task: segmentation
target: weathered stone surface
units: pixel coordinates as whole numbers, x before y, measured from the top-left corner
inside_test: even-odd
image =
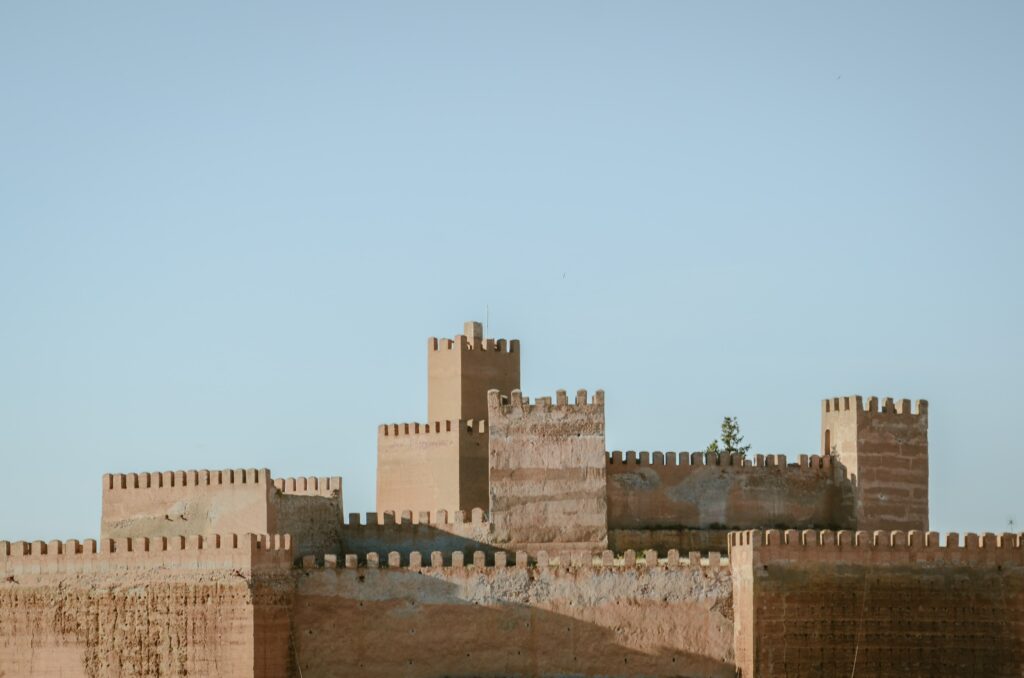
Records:
[[[734,676],[732,655],[731,584],[727,569],[703,567],[567,568],[553,566],[545,568],[429,568],[422,570],[323,570],[299,579],[295,603],[296,653],[304,678],[344,675],[425,677],[444,676]]]
[[[532,404],[516,390],[505,403],[496,389],[489,392],[490,447],[489,451],[490,493],[490,516],[492,524],[492,543],[521,545],[541,543],[600,551],[607,546],[607,489],[604,432],[604,394],[599,390],[588,404],[586,391],[579,391],[574,405],[568,404],[565,392],[560,390],[553,405],[550,398],[541,398]]]

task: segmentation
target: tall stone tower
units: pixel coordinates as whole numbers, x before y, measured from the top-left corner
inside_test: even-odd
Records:
[[[823,400],[822,409],[822,452],[834,454],[854,480],[857,529],[914,530],[928,531],[928,401],[918,400],[915,413],[911,408],[911,401],[886,398],[880,408],[878,397],[868,397],[866,407],[861,395]]]
[[[488,452],[487,391],[494,388],[507,395],[520,387],[520,349],[518,340],[484,339],[482,324],[467,321],[464,334],[448,339],[429,338],[427,344],[428,384],[428,423],[382,424],[378,429],[377,511],[406,511],[468,510],[488,507]]]
[[[489,389],[496,389],[505,396],[520,388],[520,353],[518,340],[513,340],[506,346],[505,340],[484,339],[481,322],[465,322],[463,335],[456,336],[453,340],[430,338],[428,342],[428,420],[435,421],[463,419],[482,420],[487,418],[487,393]]]

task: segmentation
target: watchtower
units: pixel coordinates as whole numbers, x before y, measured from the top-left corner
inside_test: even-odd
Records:
[[[886,398],[880,408],[877,396],[868,398],[866,404],[860,395],[823,400],[822,406],[822,452],[833,454],[850,475],[855,488],[857,529],[916,530],[928,531],[928,403],[924,400],[917,401],[916,412],[911,410],[911,400]]]
[[[429,338],[428,343],[428,423],[383,424],[378,430],[377,511],[455,511],[486,507],[488,499],[488,452],[487,391],[494,388],[507,395],[520,386],[520,352],[518,340],[486,339],[480,322],[466,322],[464,334],[448,339]]]
[[[463,334],[450,339],[429,338],[428,343],[428,420],[433,421],[456,420],[482,420],[487,418],[487,393],[490,388],[507,395],[520,387],[520,346],[518,340],[484,339],[482,323],[466,321]]]

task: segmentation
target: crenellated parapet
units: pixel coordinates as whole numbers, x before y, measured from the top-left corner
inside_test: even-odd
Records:
[[[873,396],[866,398],[859,396],[846,396],[827,399],[822,400],[822,408],[823,414],[848,411],[907,416],[926,416],[928,411],[928,400],[917,400],[913,408],[911,399],[895,399],[889,396],[883,399]]]
[[[750,530],[731,533],[729,537],[730,553],[735,549],[746,548],[758,554],[758,562],[781,560],[832,563],[857,563],[874,565],[941,562],[966,565],[975,564],[995,564],[1012,561],[1024,566],[1024,533],[945,533],[916,531],[864,530],[789,530]]]
[[[607,452],[607,464],[616,466],[691,467],[716,466],[721,467],[771,469],[827,470],[832,468],[833,456],[828,454],[820,455],[799,455],[794,462],[787,462],[787,456],[780,454],[756,454],[748,456],[725,453],[688,452],[658,451],[651,452],[645,451],[616,451]]]
[[[421,423],[416,422],[410,423],[403,423],[381,424],[378,428],[378,436],[397,438],[403,436],[454,434],[466,433],[487,436],[487,421],[483,419],[479,420],[449,420]]]
[[[103,493],[121,490],[163,490],[172,491],[191,488],[244,485],[253,486],[266,485],[270,480],[270,471],[266,469],[226,469],[222,470],[187,470],[152,472],[103,474]]]
[[[619,570],[659,568],[669,570],[681,568],[695,568],[701,570],[729,569],[729,560],[715,551],[704,558],[699,551],[681,555],[678,550],[672,549],[662,555],[652,549],[638,552],[631,549],[616,555],[611,549],[595,553],[584,550],[566,550],[555,552],[541,550],[532,555],[522,550],[511,553],[504,551],[434,551],[346,553],[343,557],[328,553],[322,557],[308,556],[301,559],[301,568],[307,570],[326,568],[358,569],[367,568],[371,569],[398,568],[418,571],[434,568],[450,568],[499,569],[510,568],[544,570],[550,568],[569,570],[584,568],[598,570],[605,568]]]
[[[325,477],[307,476],[309,477],[300,477],[278,478],[273,480],[273,484],[276,490],[284,494],[292,495],[313,496],[333,498],[341,496],[342,488],[342,480],[341,476]]]
[[[570,403],[565,390],[557,390],[554,400],[550,397],[538,397],[532,402],[517,389],[506,395],[493,388],[488,394],[488,408],[490,418],[496,413],[508,416],[533,413],[600,414],[603,420],[604,406],[604,390],[598,390],[594,394],[589,402],[587,389],[581,389],[576,392],[574,402]]]
[[[270,568],[288,569],[292,566],[292,548],[290,535],[246,534],[179,535],[171,537],[131,537],[57,541],[9,542],[0,540],[0,574],[12,575],[90,573],[122,570],[164,568],[194,570],[210,569],[251,570]]]

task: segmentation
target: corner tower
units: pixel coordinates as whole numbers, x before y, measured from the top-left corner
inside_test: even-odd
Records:
[[[877,396],[868,398],[866,404],[860,395],[823,400],[822,406],[822,451],[834,454],[850,475],[855,487],[857,529],[916,530],[928,531],[928,405],[926,400],[918,400],[916,411],[912,411],[910,399],[896,401],[886,397],[880,408]]]

